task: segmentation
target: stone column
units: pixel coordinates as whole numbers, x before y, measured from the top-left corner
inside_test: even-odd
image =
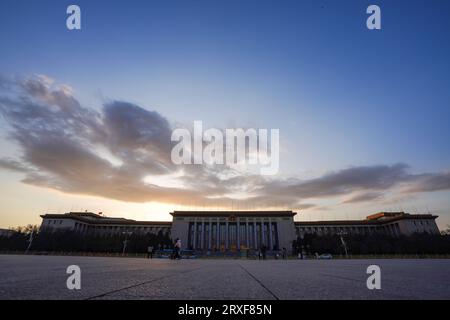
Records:
[[[267,246],[265,234],[264,221],[264,219],[262,219],[261,222],[261,233],[262,241],[261,245],[263,245]]]
[[[257,237],[257,225],[256,221],[252,222],[254,223],[254,248],[256,249],[260,249],[258,248]]]
[[[226,221],[225,240],[225,249],[228,250],[229,248],[229,225],[228,221]]]
[[[204,245],[205,233],[205,223],[203,220],[201,223],[201,237],[200,242],[201,248],[202,250],[206,247]]]
[[[193,247],[194,251],[197,247],[197,223],[195,222],[193,223],[194,231]]]
[[[212,222],[210,218],[209,220],[209,233],[208,238],[209,236],[208,243],[208,249],[211,250],[212,248]]]
[[[237,240],[236,238],[237,247],[237,250],[241,250],[240,249],[240,221],[238,217],[236,220],[237,221],[236,226],[237,224],[236,231]]]
[[[269,246],[270,246],[269,250],[273,250],[273,238],[272,227],[272,223],[270,219],[269,220]]]
[[[246,221],[246,226],[245,224],[246,232],[246,245],[248,249],[249,247],[249,228],[248,221]]]
[[[220,249],[220,222],[218,218],[216,224],[217,228],[216,237],[217,237],[216,242],[217,249]]]

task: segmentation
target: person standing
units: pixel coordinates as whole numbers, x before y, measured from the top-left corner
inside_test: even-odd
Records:
[[[148,258],[152,259],[154,251],[154,250],[153,246],[149,246],[148,249],[147,254],[147,258]]]
[[[178,237],[175,243],[175,258],[177,259],[181,259],[181,253],[180,255],[181,249],[181,241]]]
[[[172,250],[170,255],[170,259],[173,260],[177,257],[176,256],[177,252],[176,254],[177,249],[176,245],[176,241],[172,243]]]
[[[263,260],[267,259],[266,258],[266,246],[264,245],[262,245],[261,250]]]

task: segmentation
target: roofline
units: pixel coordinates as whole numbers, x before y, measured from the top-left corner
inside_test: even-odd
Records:
[[[406,220],[410,219],[415,220],[431,219],[435,220],[439,217],[437,215],[427,214],[407,214],[409,215],[396,216],[387,218],[383,220],[373,220],[369,219],[363,220],[342,220],[320,221],[293,221],[297,225],[380,225],[401,220]]]
[[[215,211],[203,211],[174,211],[169,213],[173,216],[184,217],[200,216],[203,217],[207,216],[216,217],[227,217],[231,216],[246,217],[258,217],[262,216],[283,217],[294,217],[297,213],[290,210],[278,211],[266,211],[250,210],[244,211],[246,210],[234,211],[233,210],[227,211],[223,210]]]
[[[84,217],[80,216],[73,215],[67,214],[45,214],[40,216],[42,219],[46,218],[65,219],[70,219],[79,221],[91,224],[101,225],[105,224],[112,225],[158,225],[171,226],[173,222],[167,221],[140,221],[129,219],[122,220],[116,219],[118,220],[113,220],[114,218],[110,220],[104,217],[100,217],[95,219],[88,219]]]
[[[72,213],[64,214],[44,214],[39,216],[43,219],[70,219],[97,225],[147,225],[172,226],[172,221],[140,221],[122,218],[111,218],[94,215],[83,216]],[[387,217],[384,219],[347,220],[313,221],[294,221],[294,225],[381,225],[397,221],[410,219],[414,220],[433,219],[437,219],[438,215],[426,214],[405,214]],[[227,217],[231,216],[246,217],[259,217],[263,216],[288,217],[293,217],[298,213],[291,211],[259,211],[255,210],[249,211],[224,211],[174,211],[169,213],[175,217],[206,217],[210,216],[219,217]],[[374,214],[374,216],[379,214]]]

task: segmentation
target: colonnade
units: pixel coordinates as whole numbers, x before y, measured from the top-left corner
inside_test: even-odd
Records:
[[[225,221],[218,219],[207,219],[200,221],[189,222],[188,248],[203,250],[212,250],[231,251],[245,249],[260,249],[263,245],[268,250],[278,249],[278,236],[277,223],[270,220],[256,219],[249,221],[239,221],[239,217],[236,221]]]

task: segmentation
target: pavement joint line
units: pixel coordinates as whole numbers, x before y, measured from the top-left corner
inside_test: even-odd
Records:
[[[201,269],[204,267],[199,267],[201,268],[197,268],[190,270],[165,276],[158,278],[153,279],[136,284],[126,287],[114,290],[104,293],[86,298],[85,300],[91,300],[102,297],[122,291],[148,284],[154,282],[165,279],[177,276],[181,274],[184,274],[196,271]]]
[[[334,278],[346,280],[357,282],[361,282],[361,280],[360,279],[356,279],[342,276],[338,276],[330,274],[324,273],[320,273],[321,275]]]
[[[240,264],[237,264],[251,277],[262,287],[272,295],[275,299],[276,300],[281,300],[267,287],[256,277],[252,274],[244,267]]]

